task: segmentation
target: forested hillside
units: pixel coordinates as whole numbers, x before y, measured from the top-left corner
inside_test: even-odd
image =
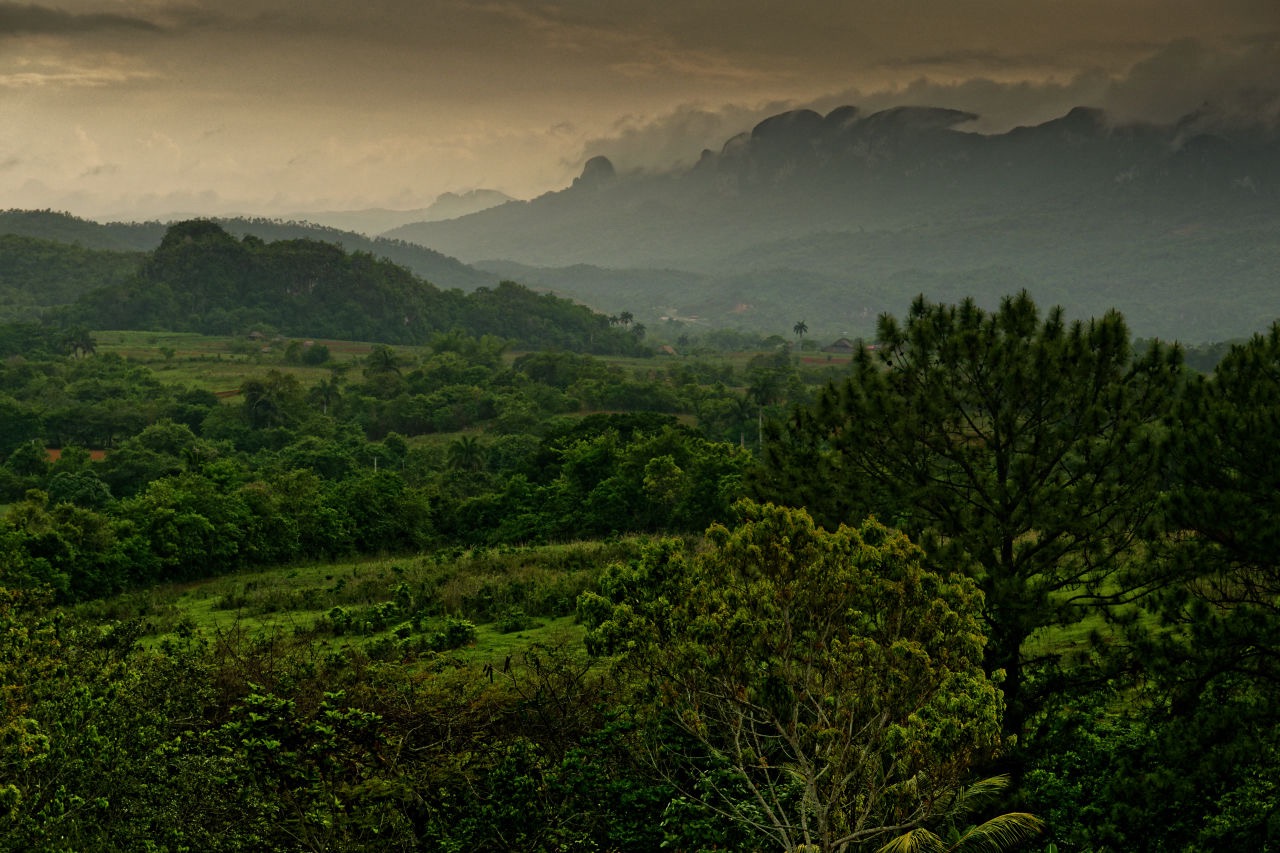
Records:
[[[117,223],[103,224],[56,211],[8,209],[0,212],[0,233],[28,237],[92,249],[141,252],[153,250],[163,236],[165,226],[158,222],[144,223]]]
[[[66,304],[93,290],[122,283],[137,272],[142,260],[141,253],[88,249],[73,245],[35,238],[0,234],[0,322],[35,321],[49,308]]]
[[[213,334],[245,333],[260,325],[287,335],[404,343],[426,343],[432,336],[457,329],[474,336],[497,334],[528,348],[553,347],[603,353],[638,353],[644,348],[635,330],[615,327],[606,318],[561,298],[538,294],[508,282],[472,291],[442,290],[397,265],[362,253],[350,254],[337,245],[298,238],[267,243],[251,235],[239,240],[212,221],[196,220],[171,226],[157,250],[146,256],[135,276],[80,295],[74,304],[52,315],[58,323],[102,328],[189,331]]]
[[[400,241],[373,237],[303,221],[284,221],[262,218],[208,218],[239,239],[248,234],[267,242],[286,240],[312,240],[340,245],[349,252],[363,252],[398,264],[440,287],[468,290],[497,283],[498,279],[429,248]],[[119,251],[150,252],[160,245],[171,223],[155,222],[113,222],[101,223],[50,210],[0,210],[0,233],[28,237],[92,249]]]

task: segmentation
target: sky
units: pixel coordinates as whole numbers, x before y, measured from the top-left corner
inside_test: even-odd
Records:
[[[1280,0],[557,0],[61,0],[57,3],[0,3],[0,208],[51,208],[94,219],[140,220],[174,213],[288,215],[293,212],[426,207],[440,194],[489,187],[523,199],[567,186],[589,156],[606,154],[619,170],[660,170],[686,165],[768,115],[800,106],[824,111],[849,103],[868,111],[901,104],[953,107],[980,114],[966,129],[987,133],[1048,120],[1078,105],[1101,107],[1116,121],[1170,121],[1206,105],[1223,116],[1280,117]]]

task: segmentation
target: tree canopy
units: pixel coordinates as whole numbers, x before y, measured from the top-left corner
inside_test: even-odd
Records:
[[[1026,292],[1007,298],[990,314],[968,300],[952,307],[916,299],[903,324],[887,314],[880,319],[876,352],[861,351],[845,381],[829,384],[813,405],[796,408],[785,425],[775,425],[764,441],[764,466],[754,484],[759,496],[807,507],[821,523],[831,526],[873,514],[919,538],[932,564],[965,567],[985,594],[984,615],[992,633],[986,659],[989,671],[1005,670],[1012,726],[1022,717],[1023,644],[1037,629],[1077,621],[1092,610],[1130,600],[1145,586],[1127,561],[1154,513],[1160,477],[1158,449],[1162,423],[1181,375],[1178,351],[1156,345],[1135,356],[1123,318],[1113,312],[1092,321],[1066,323],[1057,308],[1043,317]]]
[[[980,593],[968,578],[925,570],[920,553],[903,534],[873,522],[827,532],[816,527],[804,511],[743,503],[739,525],[710,527],[705,548],[687,551],[671,543],[651,548],[638,562],[607,571],[596,594],[583,595],[578,610],[589,626],[588,646],[600,654],[619,654],[622,668],[642,676],[645,695],[692,746],[651,752],[656,766],[681,788],[780,848],[831,851],[878,848],[894,836],[942,818],[942,807],[956,794],[968,769],[999,747],[1001,696],[981,668],[983,635],[979,617]]]

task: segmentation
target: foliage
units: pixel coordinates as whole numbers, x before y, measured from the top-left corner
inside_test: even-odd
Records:
[[[623,371],[596,358],[559,353],[524,358],[515,370],[502,359],[503,341],[454,333],[435,337],[428,353],[378,345],[369,350],[362,381],[347,380],[345,369],[326,370],[324,380],[286,363],[242,376],[225,402],[211,392],[160,383],[165,367],[153,372],[115,353],[13,360],[0,365],[0,429],[0,495],[21,508],[0,524],[17,556],[10,577],[21,586],[43,577],[69,598],[108,593],[132,584],[182,578],[302,558],[417,550],[440,542],[489,543],[542,541],[643,530],[695,531],[722,516],[738,494],[748,454],[705,438],[670,417],[641,412],[558,418],[579,409],[585,381],[605,386]],[[629,406],[642,407],[648,396],[666,395],[674,408],[689,410],[701,388],[695,379],[651,370],[625,387],[644,390]],[[419,438],[461,428],[472,430],[439,444]],[[60,462],[48,465],[49,446],[63,453]],[[28,504],[24,496],[33,489],[46,496]],[[574,366],[558,376],[556,364]]]
[[[1165,558],[1179,570],[1180,582],[1169,586],[1149,606],[1160,616],[1161,632],[1135,637],[1139,656],[1166,699],[1150,717],[1160,769],[1143,768],[1152,810],[1160,814],[1161,840],[1167,849],[1269,849],[1280,836],[1274,805],[1280,779],[1277,769],[1280,693],[1280,522],[1280,326],[1231,348],[1210,377],[1196,377],[1175,412],[1167,455],[1170,483]]]
[[[825,820],[903,826],[918,805],[901,781],[926,766],[940,792],[913,827],[862,844],[957,850],[1027,832],[1017,807],[1046,817],[1049,844],[1065,849],[1270,849],[1276,840],[1276,543],[1280,330],[1230,348],[1211,377],[1180,375],[1176,355],[1155,345],[1135,355],[1116,316],[1072,327],[1016,296],[994,313],[917,303],[904,326],[885,320],[880,351],[855,358],[851,376],[806,364],[776,337],[765,351],[715,359],[602,359],[570,351],[510,352],[510,335],[453,319],[419,346],[233,338],[9,325],[0,336],[0,849],[679,849],[775,849],[774,826],[752,787],[816,833],[824,801],[840,793],[816,768],[850,742],[872,745],[883,794]],[[211,286],[199,297],[214,302],[277,249],[336,282],[363,262],[332,250],[237,240],[200,222],[174,231],[146,269]],[[1002,688],[1016,702],[1001,762],[1019,772],[1006,801],[966,810],[994,785],[961,772],[994,749],[996,694],[973,664],[996,671],[1015,645],[1019,656]],[[831,533],[786,510],[752,507],[740,528],[707,527],[731,519],[746,476],[758,493],[806,504]],[[574,603],[582,608],[630,664],[614,671],[583,656]],[[476,297],[486,313],[556,311],[555,304],[500,288]],[[773,737],[742,703],[774,712],[793,707],[798,728]],[[749,472],[759,425],[801,405],[764,435],[765,469]],[[750,756],[721,736],[736,720],[759,738]],[[925,543],[923,557],[897,533],[861,520],[871,511]],[[638,555],[634,532],[687,537]],[[786,627],[826,643],[810,655]],[[838,737],[830,720],[872,719]]]
[[[988,758],[999,745],[1000,692],[981,670],[983,637],[978,619],[979,593],[969,580],[925,571],[919,551],[902,535],[872,522],[828,533],[817,528],[803,511],[742,503],[743,521],[732,529],[713,525],[706,549],[690,553],[669,544],[651,549],[634,565],[614,567],[601,581],[601,593],[582,597],[579,609],[591,630],[587,644],[599,654],[620,654],[620,666],[644,678],[642,693],[657,721],[679,728],[696,750],[673,755],[650,746],[656,766],[694,797],[784,849],[873,849],[893,836],[938,819],[941,805],[950,801],[969,767]]]
[[[67,304],[84,294],[97,289],[117,285],[135,273],[142,257],[136,253],[88,249],[81,246],[13,234],[0,234],[0,322],[35,321],[50,307]]]
[[[145,259],[139,272],[125,281],[86,292],[61,315],[66,322],[92,324],[97,328],[193,331],[215,334],[244,333],[257,324],[266,324],[288,335],[420,344],[458,327],[474,336],[499,335],[527,347],[563,347],[595,352],[644,353],[635,336],[610,328],[606,318],[551,294],[537,294],[511,281],[465,293],[438,289],[397,265],[362,252],[348,253],[336,244],[307,239],[290,239],[267,243],[253,236],[238,241],[219,224],[206,219],[171,224],[158,248]]]
[[[957,821],[982,808],[985,803],[995,800],[1008,785],[1008,778],[1001,776],[988,778],[961,789],[949,806],[947,815],[951,823],[943,835],[924,827],[914,829],[896,838],[881,848],[881,853],[966,853],[970,851],[1000,851],[1014,847],[1042,831],[1044,824],[1039,818],[1027,813],[1007,813],[989,819],[978,825],[959,826]]]
[[[5,592],[0,599],[0,662],[7,687],[1,707],[0,849],[43,851],[74,849],[326,850],[605,849],[640,852],[656,849],[667,791],[639,777],[629,751],[629,726],[609,708],[611,685],[576,652],[562,645],[540,644],[514,654],[497,678],[454,658],[376,665],[356,650],[319,657],[308,641],[230,630],[200,639],[189,634],[147,647],[138,642],[143,626],[135,621],[103,629],[42,613],[21,596]]]
[[[1163,420],[1181,376],[1177,352],[1156,347],[1135,358],[1122,318],[1113,313],[1088,323],[1066,323],[1055,308],[1044,319],[1025,293],[1006,299],[991,315],[967,301],[952,307],[916,300],[903,326],[889,316],[880,318],[878,354],[860,353],[847,380],[829,385],[812,406],[800,408],[768,434],[757,494],[806,507],[826,525],[875,513],[919,538],[934,565],[965,567],[986,595],[983,614],[992,634],[987,653],[988,672],[1003,670],[1013,732],[1035,698],[1023,695],[1023,644],[1036,629],[1078,621],[1091,611],[1131,601],[1145,589],[1149,580],[1132,570],[1135,550],[1155,511],[1160,472],[1157,451]]]

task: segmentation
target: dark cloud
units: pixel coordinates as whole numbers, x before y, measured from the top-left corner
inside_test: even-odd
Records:
[[[1280,105],[1280,32],[1274,32],[1265,37],[1253,37],[1236,49],[1214,49],[1197,40],[1187,39],[1174,42],[1134,65],[1128,74],[1112,82],[1101,105],[1119,116],[1164,122],[1197,110],[1207,110],[1223,117],[1256,118],[1274,122]]]
[[[764,118],[791,108],[792,104],[784,101],[773,101],[751,106],[730,105],[717,109],[683,106],[653,121],[630,117],[620,120],[609,135],[591,139],[586,142],[575,166],[579,166],[593,156],[604,155],[623,169],[661,170],[692,165],[704,149],[718,150],[728,138],[749,129]]]
[[[0,37],[15,35],[59,35],[89,33],[105,30],[130,30],[159,32],[161,27],[145,19],[109,13],[96,13],[76,14],[62,10],[33,4],[0,3]]]
[[[923,76],[899,87],[875,91],[850,90],[815,100],[810,106],[824,112],[844,104],[858,105],[865,113],[900,106],[927,106],[961,110],[978,114],[979,119],[963,128],[968,131],[982,133],[999,133],[1020,125],[1033,125],[1063,115],[1076,106],[1099,106],[1113,78],[1099,71],[1078,75],[1067,81],[1028,81],[1004,82],[981,76],[952,82],[937,81]]]
[[[618,123],[611,133],[589,140],[583,147],[579,163],[594,155],[607,155],[618,168],[655,171],[690,166],[706,147],[716,151],[730,136],[750,129],[760,120],[788,109],[807,108],[823,113],[844,105],[856,105],[866,114],[903,105],[941,107],[978,113],[979,119],[963,128],[969,132],[998,133],[1020,125],[1033,125],[1059,117],[1078,106],[1102,108],[1115,123],[1141,121],[1202,127],[1236,125],[1280,125],[1280,36],[1272,35],[1213,46],[1189,38],[1158,46],[1122,73],[1112,74],[1097,68],[1076,73],[1064,80],[1024,80],[1008,82],[981,75],[950,81],[923,76],[898,86],[881,89],[849,88],[817,98],[769,101],[755,106],[729,105],[718,108],[683,106],[653,120],[627,119]],[[989,72],[1030,64],[1030,58],[985,51],[959,50],[898,60],[888,64],[902,67],[971,65]]]
[[[951,50],[928,54],[889,58],[879,63],[879,67],[887,69],[913,69],[944,67],[975,68],[984,70],[1001,69],[1039,68],[1045,66],[1046,56],[1035,54],[1014,55],[994,50],[969,49],[971,50]]]

